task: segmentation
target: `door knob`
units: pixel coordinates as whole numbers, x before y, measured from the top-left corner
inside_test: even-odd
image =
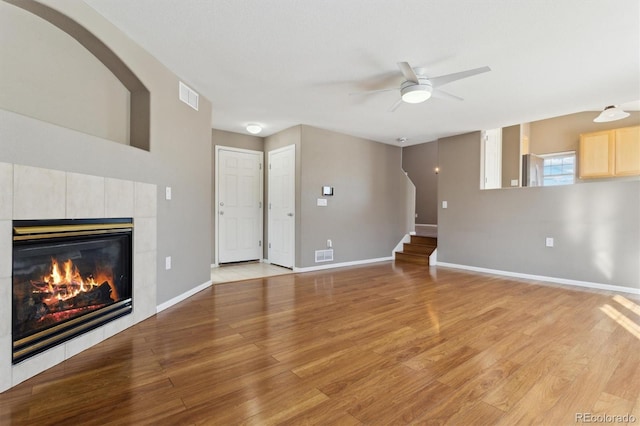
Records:
[[[220,202],[219,204],[220,206],[224,206],[224,202]]]
[[[288,213],[287,216],[292,217],[295,215],[292,213]]]
[[[224,211],[220,211],[219,214],[220,215],[224,215]]]

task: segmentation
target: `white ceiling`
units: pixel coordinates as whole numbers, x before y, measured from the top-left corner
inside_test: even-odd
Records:
[[[640,99],[640,2],[636,0],[458,0],[454,1],[400,0],[84,0],[213,103],[212,127],[243,134],[246,123],[258,123],[264,126],[263,137],[301,123],[392,144],[400,137],[408,138],[405,146],[474,130],[494,128],[583,111],[597,111],[611,104],[623,104]],[[415,67],[425,67],[430,77],[488,65],[493,71],[446,85],[443,89],[466,100],[460,101],[433,99],[418,105],[403,104],[395,113],[388,110],[399,97],[399,91],[350,96],[352,92],[399,86],[403,79],[395,63],[406,60]]]

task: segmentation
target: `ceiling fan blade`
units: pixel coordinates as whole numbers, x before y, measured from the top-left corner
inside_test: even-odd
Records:
[[[401,89],[399,88],[389,88],[387,89],[383,89],[367,91],[359,92],[355,92],[349,93],[349,96],[360,95],[367,95],[377,93],[392,91],[397,91]]]
[[[469,77],[486,72],[491,71],[490,67],[487,66],[459,72],[436,77],[430,78],[431,83],[434,88],[440,86],[450,83],[457,80],[463,79]]]
[[[417,76],[415,72],[412,67],[407,63],[409,62],[398,62],[397,65],[407,81],[410,81],[419,84],[419,81]]]
[[[442,89],[433,89],[432,93],[432,97],[435,98],[445,99],[452,100],[463,101],[464,99],[455,95],[449,93],[441,90]]]
[[[389,110],[389,112],[393,112],[403,103],[402,98],[400,98],[395,102]]]

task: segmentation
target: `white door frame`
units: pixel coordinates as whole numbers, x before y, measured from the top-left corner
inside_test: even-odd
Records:
[[[291,269],[295,268],[296,240],[295,232],[296,230],[296,196],[295,188],[296,180],[296,147],[294,143],[274,150],[268,151],[267,156],[267,183],[270,195],[271,193],[271,175],[270,171],[271,155],[288,150],[293,150],[294,156],[294,168],[293,172],[294,186],[293,197],[292,201],[294,218],[291,235],[291,244],[292,250]],[[271,213],[272,215],[271,205],[269,200],[269,204],[267,207],[267,224],[269,225],[267,239],[269,245],[267,247],[267,261],[271,264],[270,253],[270,246],[272,238]]]
[[[220,181],[219,170],[220,172],[219,161],[220,157],[219,153],[223,150],[255,154],[259,154],[261,164],[264,164],[264,152],[219,145],[215,145],[215,188],[214,211],[215,247],[214,266],[219,266],[219,200],[219,185]],[[259,175],[259,182],[260,187],[259,192],[260,202],[263,207],[264,205],[264,168]],[[259,225],[260,233],[262,237],[261,240],[264,241],[263,235],[264,233],[264,212],[260,218]],[[264,243],[262,249],[261,262],[264,257]]]
[[[495,129],[485,130],[481,132],[481,170],[480,189],[496,189],[502,187],[502,129],[500,128]],[[487,145],[490,143],[494,144],[496,161],[495,166],[493,170],[487,170],[487,161],[489,157],[487,154]],[[489,176],[494,177],[496,181],[492,186],[492,182],[488,182]]]

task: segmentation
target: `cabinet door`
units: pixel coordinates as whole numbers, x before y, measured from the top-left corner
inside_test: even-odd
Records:
[[[579,178],[593,178],[614,176],[614,131],[603,131],[580,135],[579,164]]]
[[[619,176],[640,174],[640,126],[618,129],[615,130],[615,174]]]

